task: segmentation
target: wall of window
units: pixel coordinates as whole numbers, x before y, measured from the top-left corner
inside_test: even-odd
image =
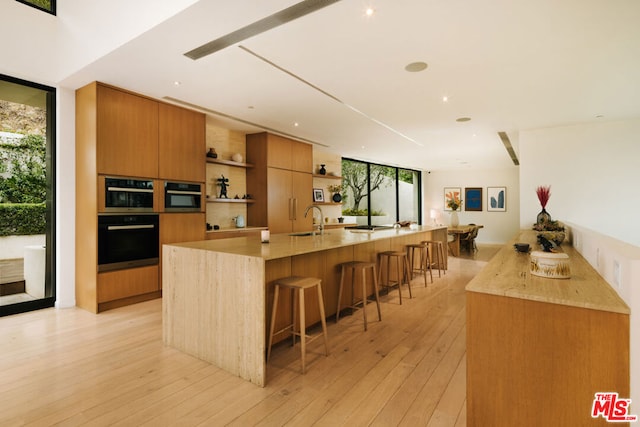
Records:
[[[419,171],[372,163],[352,159],[342,158],[342,174],[343,217],[354,217],[358,225],[391,225],[397,222],[407,222],[422,223],[421,212],[421,175]]]
[[[55,134],[55,89],[0,74],[0,316],[54,306],[55,300],[55,234],[54,184]]]

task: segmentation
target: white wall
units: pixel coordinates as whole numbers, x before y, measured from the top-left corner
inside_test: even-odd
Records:
[[[506,243],[514,237],[520,228],[520,217],[519,168],[515,167],[504,169],[496,169],[474,170],[466,169],[447,171],[435,171],[423,173],[423,223],[430,223],[430,209],[436,209],[438,213],[437,223],[449,224],[449,213],[444,211],[444,197],[443,193],[445,187],[460,187],[464,199],[464,187],[483,187],[483,210],[478,212],[464,211],[464,207],[458,214],[461,224],[473,223],[481,224],[485,227],[479,231],[477,241],[483,243]],[[499,187],[507,187],[506,196],[507,212],[487,212],[487,203],[486,197],[487,187]]]
[[[640,208],[640,168],[638,164],[640,157],[640,119],[626,121],[612,122],[525,131],[520,133],[520,187],[521,201],[520,222],[523,228],[534,222],[540,207],[534,189],[541,185],[551,185],[551,197],[546,209],[554,219],[571,222],[640,247],[640,225],[636,222]]]

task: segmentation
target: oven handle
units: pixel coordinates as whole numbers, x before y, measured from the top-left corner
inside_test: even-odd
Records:
[[[187,191],[171,190],[167,190],[166,193],[169,194],[175,194],[194,195],[199,195],[203,194],[201,192],[191,191]]]
[[[151,229],[155,228],[155,224],[150,224],[146,225],[119,225],[121,226],[115,225],[107,226],[107,230],[110,231],[125,230],[146,229]]]
[[[109,187],[108,186],[107,191],[113,191],[128,192],[149,193],[153,193],[153,189],[142,189],[134,188],[114,187]]]

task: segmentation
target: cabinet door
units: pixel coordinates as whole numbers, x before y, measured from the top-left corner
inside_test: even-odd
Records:
[[[182,108],[162,103],[159,106],[159,178],[182,181],[205,182],[205,159],[206,150],[205,139],[205,115]]]
[[[104,86],[97,85],[97,165],[99,174],[108,174],[139,177],[156,177],[158,173],[158,102]]]
[[[312,145],[305,143],[292,141],[292,161],[291,170],[298,171],[308,173],[313,173],[313,154]]]
[[[294,200],[294,210],[293,232],[311,231],[313,228],[313,211],[309,211],[306,218],[304,215],[306,208],[312,204],[312,175],[309,173],[295,172],[291,172],[292,180],[292,191],[291,195]]]
[[[267,153],[267,166],[291,170],[292,160],[292,145],[293,141],[289,139],[277,135],[267,134],[267,141],[268,146]]]
[[[275,168],[267,168],[268,192],[268,227],[272,233],[286,233],[292,231],[293,206],[292,189],[292,175],[291,171]]]

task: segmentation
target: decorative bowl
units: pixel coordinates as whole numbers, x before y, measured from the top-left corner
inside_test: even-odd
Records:
[[[540,231],[537,236],[542,236],[548,240],[553,242],[557,245],[560,245],[564,240],[566,235],[564,231]]]
[[[527,243],[515,243],[514,246],[517,252],[527,253],[529,250],[530,245]]]

